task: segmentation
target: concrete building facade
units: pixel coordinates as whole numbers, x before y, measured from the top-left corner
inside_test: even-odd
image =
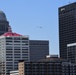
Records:
[[[46,55],[49,55],[49,41],[47,40],[29,40],[29,44],[30,54],[30,61],[36,61],[46,58]]]
[[[10,75],[19,75],[19,71],[17,70],[13,71],[10,71]]]
[[[72,44],[67,44],[67,59],[72,63],[76,64],[76,43],[70,43]]]
[[[18,65],[19,75],[75,75],[76,73],[76,64],[73,64],[64,59],[59,58],[54,56],[54,57],[44,59],[40,61],[35,62],[37,61],[32,62],[28,62],[22,61],[24,60],[19,61],[19,65],[18,63],[19,67]]]
[[[18,61],[22,59],[26,61],[30,61],[29,52],[29,37],[27,36],[23,36],[19,34],[11,32],[7,32],[1,36],[0,39],[0,69],[1,75],[9,75],[10,73],[9,72],[13,70],[17,70],[18,68]]]

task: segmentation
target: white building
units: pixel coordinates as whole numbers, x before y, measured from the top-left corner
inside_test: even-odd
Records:
[[[19,75],[19,71],[17,70],[13,71],[10,71],[10,75]]]
[[[29,37],[27,36],[23,36],[19,34],[11,32],[8,32],[6,33],[1,36],[0,37],[0,75],[9,75],[10,71],[15,70],[19,69],[18,68],[17,65],[18,67],[18,61],[21,60],[29,61],[30,60],[29,53]]]
[[[67,44],[67,59],[72,63],[76,64],[76,43],[69,43],[71,44]]]

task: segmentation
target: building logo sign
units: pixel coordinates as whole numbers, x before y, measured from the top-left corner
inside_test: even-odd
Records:
[[[61,11],[64,11],[65,9],[66,8],[61,8]]]

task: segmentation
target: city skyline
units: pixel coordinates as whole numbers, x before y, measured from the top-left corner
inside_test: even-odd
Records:
[[[16,0],[15,2],[15,0],[5,1],[1,0],[0,3],[0,8],[6,15],[8,22],[9,20],[9,26],[10,24],[13,31],[14,32],[16,32],[24,35],[28,35],[32,38],[29,39],[34,39],[38,40],[36,39],[43,40],[49,40],[50,44],[50,54],[59,54],[59,39],[58,35],[59,37],[58,26],[59,28],[58,21],[58,8],[65,5],[69,4],[69,2],[75,2],[75,0],[61,0],[63,1],[55,0],[52,1],[48,0],[49,1],[44,0],[40,0],[36,1],[34,0],[30,1],[32,0],[27,1],[23,0],[23,1]]]

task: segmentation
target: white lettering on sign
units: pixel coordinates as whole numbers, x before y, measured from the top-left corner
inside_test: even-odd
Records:
[[[65,9],[66,8],[61,8],[61,11],[64,11]]]

